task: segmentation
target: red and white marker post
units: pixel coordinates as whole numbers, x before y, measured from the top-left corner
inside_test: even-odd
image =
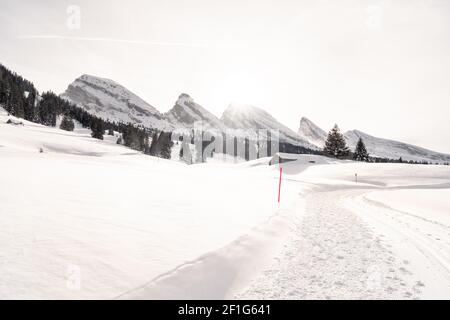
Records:
[[[280,165],[280,171],[279,182],[278,197],[278,203],[280,203],[281,186],[282,176],[282,168]]]

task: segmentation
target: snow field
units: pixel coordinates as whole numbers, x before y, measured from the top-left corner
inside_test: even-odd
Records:
[[[449,206],[450,168],[446,166],[353,163],[309,155],[283,165],[281,204],[277,203],[279,167],[267,165],[269,158],[237,163],[219,156],[205,164],[191,165],[145,156],[115,143],[116,137],[105,136],[105,141],[91,139],[89,131],[78,126],[73,133],[42,126],[19,119],[24,125],[5,124],[10,117],[0,110],[0,298],[55,299],[98,299],[102,298],[141,299],[273,298],[290,299],[316,298],[323,299],[391,299],[450,298],[450,229]]]

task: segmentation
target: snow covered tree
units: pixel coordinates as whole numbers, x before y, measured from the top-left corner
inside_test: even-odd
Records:
[[[338,158],[340,157],[344,157],[348,156],[349,152],[349,150],[346,144],[344,136],[341,133],[339,128],[336,124],[330,132],[329,132],[325,143],[324,150],[323,150],[325,154]]]
[[[61,122],[60,127],[60,129],[67,131],[73,131],[74,129],[74,123],[72,119],[69,116],[65,115],[64,115]]]
[[[369,159],[369,155],[367,151],[364,143],[361,137],[360,137],[358,141],[353,155],[353,159],[357,161],[368,161]]]

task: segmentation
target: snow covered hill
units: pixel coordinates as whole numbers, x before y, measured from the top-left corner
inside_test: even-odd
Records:
[[[57,127],[48,127],[42,125],[9,115],[4,109],[0,107],[0,150],[5,152],[16,153],[34,154],[43,153],[71,155],[94,156],[114,156],[136,154],[140,153],[116,143],[118,136],[105,135],[103,141],[91,138],[91,130],[83,127],[75,121],[75,128],[73,132],[66,131],[62,130]],[[7,120],[11,120],[12,124],[7,124]],[[59,117],[57,124],[62,120]]]
[[[269,129],[278,130],[280,142],[285,142],[313,149],[317,149],[317,147],[313,145],[305,139],[278,121],[266,111],[256,107],[248,105],[231,104],[224,112],[221,119],[228,127],[236,129],[251,129],[255,130],[264,129]]]
[[[420,147],[398,141],[380,138],[368,134],[358,130],[351,130],[344,133],[347,144],[353,151],[360,136],[363,140],[370,155],[383,158],[398,159],[401,157],[403,160],[422,161],[444,163],[450,161],[450,155],[433,151]],[[301,118],[300,127],[298,133],[305,139],[311,143],[321,148],[322,149],[327,136],[326,132],[311,121],[305,118]]]
[[[136,95],[121,85],[111,80],[89,75],[83,75],[72,82],[61,96],[61,97],[81,107],[90,113],[104,119],[114,121],[129,122],[143,125],[149,127],[161,129],[173,127],[166,121],[165,121],[159,111]]]
[[[346,132],[344,135],[349,146],[350,145],[353,149],[359,138],[362,138],[370,154],[374,156],[397,159],[401,157],[405,160],[421,161],[423,160],[435,163],[449,162],[450,160],[450,155],[433,151],[420,147],[405,143],[392,140],[375,137],[358,130],[352,130]]]
[[[143,284],[177,266],[225,246],[272,216],[279,208],[274,187],[275,171],[267,170],[268,166],[251,168],[220,163],[189,166],[179,162],[148,156],[115,143],[117,138],[106,135],[103,141],[91,138],[89,129],[77,128],[72,133],[10,116],[0,108],[0,276],[0,299],[97,299],[114,298]],[[296,196],[294,190],[285,192],[284,200]]]
[[[216,129],[222,131],[226,130],[226,125],[214,115],[204,108],[195,102],[193,98],[188,95],[183,93],[179,97],[175,105],[171,110],[164,114],[164,116],[174,127],[179,128],[192,128],[195,122],[201,121],[202,125],[205,129]]]

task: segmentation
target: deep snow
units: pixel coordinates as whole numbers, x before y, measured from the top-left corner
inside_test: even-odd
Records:
[[[114,298],[145,283],[176,266],[195,259],[205,253],[219,249],[266,220],[279,208],[276,202],[276,172],[261,170],[260,165],[249,169],[248,163],[235,166],[222,163],[190,166],[177,162],[146,156],[116,144],[112,137],[105,136],[106,142],[92,139],[84,128],[72,133],[23,121],[24,126],[6,125],[7,116],[3,111],[0,115],[0,192],[0,298]],[[78,268],[81,273],[81,290],[70,290],[71,270]],[[41,147],[45,152],[39,153]]]
[[[309,156],[283,165],[284,177],[282,184],[281,204],[277,204],[278,166],[267,166],[269,158],[237,163],[216,159],[205,164],[188,166],[182,163],[149,157],[115,144],[116,137],[105,136],[105,141],[92,140],[87,129],[78,128],[72,133],[23,121],[24,126],[6,124],[8,116],[0,109],[0,298],[89,298],[138,298],[280,298],[285,299],[308,298],[450,298],[450,232],[449,205],[450,170],[449,166],[426,166],[398,164],[366,164]]]

